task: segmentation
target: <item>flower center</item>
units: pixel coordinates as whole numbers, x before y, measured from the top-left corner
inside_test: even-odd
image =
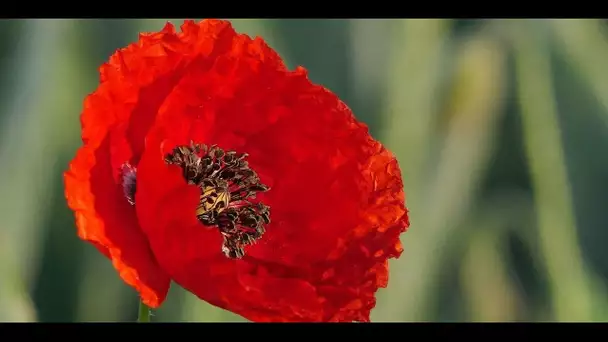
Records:
[[[262,203],[253,201],[257,192],[264,192],[270,190],[267,186],[262,184],[257,174],[249,166],[246,160],[248,154],[231,151],[226,151],[214,145],[209,147],[205,145],[191,143],[190,146],[178,146],[164,158],[166,163],[181,166],[184,179],[190,184],[197,185],[201,190],[200,200],[196,210],[197,219],[206,226],[216,226],[222,235],[224,240],[222,250],[228,258],[243,258],[245,246],[253,244],[262,237],[265,231],[264,225],[270,223],[270,208]]]

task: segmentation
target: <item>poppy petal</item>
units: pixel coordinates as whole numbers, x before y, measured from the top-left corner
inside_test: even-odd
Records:
[[[66,197],[70,208],[75,211],[78,234],[81,239],[91,242],[105,255],[110,259],[124,281],[133,287],[139,292],[143,302],[151,307],[158,307],[166,297],[169,288],[170,280],[168,276],[158,265],[151,251],[145,236],[139,228],[135,212],[126,201],[122,193],[122,189],[114,182],[110,165],[109,140],[105,139],[99,147],[95,149],[90,146],[80,148],[65,175]]]

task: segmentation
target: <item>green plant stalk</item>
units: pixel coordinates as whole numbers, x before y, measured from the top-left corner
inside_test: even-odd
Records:
[[[606,39],[606,35],[602,32],[601,21],[588,19],[583,20],[575,19],[568,20],[558,19],[547,21],[551,24],[551,28],[558,47],[564,52],[566,57],[570,60],[570,65],[579,73],[595,96],[604,107],[608,110],[608,70],[605,66],[605,62],[608,58],[608,45]],[[608,124],[608,115],[603,118]]]
[[[139,308],[137,322],[140,323],[149,323],[150,321],[150,317],[151,313],[150,312],[150,308],[146,305],[140,300],[139,304]]]
[[[49,203],[56,180],[54,172],[58,154],[66,140],[66,117],[72,114],[72,108],[63,101],[62,92],[70,87],[55,87],[58,79],[54,78],[65,57],[64,53],[70,46],[69,32],[71,24],[69,20],[23,20],[23,29],[10,33],[20,35],[23,42],[11,54],[9,59],[11,74],[5,81],[11,86],[3,87],[5,101],[0,106],[5,120],[0,128],[0,162],[3,166],[0,171],[0,188],[8,190],[12,195],[0,197],[0,264],[0,321],[36,321],[40,319],[27,289],[34,288],[41,261],[45,258],[42,237],[48,235],[48,217],[57,215],[49,211]],[[66,84],[80,84],[63,73],[60,79],[70,80]],[[26,154],[15,154],[13,146],[30,151]],[[42,174],[35,174],[41,167],[47,171]],[[53,110],[58,107],[62,109],[58,112]],[[43,63],[39,56],[44,56]]]
[[[538,23],[521,22],[514,29],[526,27],[525,31],[513,31],[516,77],[518,84],[517,89],[523,127],[524,143],[533,186],[541,251],[550,281],[549,289],[552,299],[555,318],[559,321],[586,321],[590,319],[592,305],[591,294],[587,285],[587,275],[579,247],[573,205],[560,133],[559,120],[552,88],[552,76],[548,48],[537,27],[531,26]]]
[[[407,196],[406,204],[411,214],[412,226],[407,234],[409,243],[403,257],[391,263],[391,267],[400,271],[393,273],[388,287],[379,299],[378,309],[373,314],[372,321],[417,320],[424,320],[426,312],[425,301],[428,284],[426,275],[429,271],[426,265],[409,263],[405,266],[406,260],[425,259],[418,254],[426,252],[413,246],[425,246],[428,236],[423,218],[424,204],[429,152],[428,147],[432,144],[434,135],[433,131],[436,103],[433,97],[440,84],[440,66],[450,28],[450,20],[429,20],[403,19],[394,22],[394,42],[389,63],[390,74],[387,78],[386,108],[382,131],[380,135],[389,148],[395,152],[406,178],[405,189]],[[403,295],[403,288],[408,288],[407,297]]]
[[[425,64],[406,63],[418,70],[427,70],[422,75],[435,78],[422,83],[434,84],[421,96],[418,88],[410,94],[394,83],[393,107],[400,105],[404,109],[390,111],[409,121],[390,125],[396,128],[393,138],[402,140],[394,148],[402,166],[406,184],[406,194],[411,211],[412,227],[404,239],[404,254],[401,259],[390,266],[397,269],[389,284],[390,302],[380,303],[374,315],[375,320],[393,321],[400,318],[409,321],[426,321],[434,319],[433,309],[436,305],[436,286],[442,265],[441,261],[446,257],[444,249],[428,248],[449,243],[452,236],[460,225],[456,223],[463,219],[476,194],[478,181],[484,171],[491,153],[496,122],[500,114],[500,95],[504,76],[501,47],[483,33],[470,40],[457,51],[454,80],[444,130],[435,129],[436,96],[442,77],[429,71],[439,69],[439,60],[427,56],[429,49],[419,46],[402,54],[403,59],[409,54],[417,56],[422,51],[428,51],[423,53]],[[424,42],[434,42],[434,50],[439,54],[446,49],[446,35],[438,35],[436,27],[433,40],[425,38]],[[403,75],[407,68],[399,76],[418,86],[421,75]],[[421,29],[411,29],[417,37],[410,37],[409,41],[418,45]],[[440,145],[441,149],[437,159],[431,158],[433,145]],[[407,297],[400,300],[398,291],[403,293],[403,288],[407,288]],[[424,260],[424,263],[412,263],[411,260]],[[387,133],[387,143],[391,142],[391,135]],[[427,133],[419,136],[421,130]],[[404,93],[400,98],[397,92]]]

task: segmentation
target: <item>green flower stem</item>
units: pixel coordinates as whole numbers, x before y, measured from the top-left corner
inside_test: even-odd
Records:
[[[139,304],[139,309],[137,322],[140,323],[146,323],[150,322],[150,311],[149,306],[145,305],[141,300]]]

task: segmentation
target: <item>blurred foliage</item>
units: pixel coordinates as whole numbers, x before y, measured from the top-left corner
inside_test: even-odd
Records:
[[[608,321],[608,251],[603,247],[608,238],[608,218],[601,203],[608,203],[608,159],[602,154],[608,144],[608,45],[605,22],[598,20],[273,20],[240,19],[232,21],[237,30],[262,37],[285,58],[288,66],[305,65],[313,81],[327,86],[349,104],[359,119],[369,124],[372,134],[395,152],[402,168],[412,228],[402,238],[405,250],[400,260],[392,260],[389,287],[378,292],[378,304],[372,315],[372,321]],[[116,49],[136,40],[138,32],[159,30],[166,20],[0,20],[0,140],[0,187],[0,321],[133,321],[137,313],[137,296],[117,275],[108,261],[91,246],[80,241],[75,234],[74,219],[64,200],[62,174],[80,143],[78,118],[84,97],[98,84],[98,68]],[[212,306],[174,285],[164,306],[154,313],[154,321],[245,321],[238,316]]]

